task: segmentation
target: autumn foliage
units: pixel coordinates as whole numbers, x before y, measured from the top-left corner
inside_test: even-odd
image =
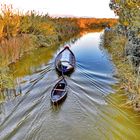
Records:
[[[78,20],[80,28],[85,29],[103,29],[108,25],[112,26],[116,24],[118,21],[117,19],[101,18],[102,19],[98,18],[79,18]]]

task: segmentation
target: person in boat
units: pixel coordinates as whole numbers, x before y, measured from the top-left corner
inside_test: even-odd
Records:
[[[63,72],[67,71],[67,66],[63,65],[61,61],[59,59],[58,63],[58,67],[62,69]]]

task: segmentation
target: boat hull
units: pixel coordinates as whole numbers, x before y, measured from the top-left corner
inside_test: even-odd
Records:
[[[62,75],[63,74],[70,74],[74,71],[76,64],[76,60],[74,55],[72,51],[68,48],[64,48],[57,56],[55,60],[55,67],[58,73]],[[63,54],[65,57],[65,51],[69,51],[69,56],[68,54],[69,59],[65,60],[66,61],[61,60]]]
[[[52,104],[56,105],[59,104],[65,100],[67,96],[67,83],[65,79],[64,78],[63,76],[58,82],[57,84],[56,82],[56,84],[52,90],[51,95],[51,100]]]

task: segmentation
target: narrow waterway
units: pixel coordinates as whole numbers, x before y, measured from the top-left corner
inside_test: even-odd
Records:
[[[129,109],[123,107],[122,105],[125,101],[127,95],[123,93],[116,93],[118,80],[115,78],[116,70],[107,52],[100,44],[100,37],[102,33],[87,33],[79,38],[65,43],[71,44],[71,49],[76,57],[76,70],[69,76],[65,76],[68,84],[68,95],[65,101],[60,106],[52,106],[50,99],[51,90],[60,78],[56,72],[54,66],[54,60],[56,55],[63,49],[63,45],[57,46],[52,46],[52,48],[43,48],[25,56],[20,62],[11,67],[11,69],[15,78],[16,91],[10,90],[5,93],[5,101],[0,104],[0,140],[140,140],[140,118],[139,114],[134,112]]]

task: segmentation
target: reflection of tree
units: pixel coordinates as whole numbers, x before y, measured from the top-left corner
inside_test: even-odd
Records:
[[[77,40],[78,42],[79,36],[78,36],[76,37],[75,37],[71,39],[70,38],[69,44],[71,44],[71,45],[75,43]]]
[[[109,54],[107,50],[108,49],[104,49],[106,48],[105,44],[106,40],[105,39],[105,35],[103,34],[101,34],[100,39],[99,45],[99,49],[103,52],[102,53],[106,58],[108,55],[108,61],[110,59]]]

